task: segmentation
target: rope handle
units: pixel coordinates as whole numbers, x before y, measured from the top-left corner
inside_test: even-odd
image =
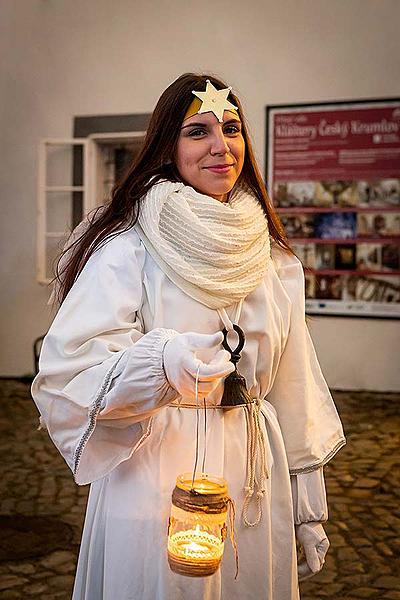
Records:
[[[235,559],[236,570],[235,575],[235,581],[238,575],[239,569],[239,562],[238,549],[235,534],[235,519],[236,517],[235,504],[232,498],[228,495],[227,501],[229,518],[229,522],[230,538],[232,546],[234,551]]]
[[[194,483],[196,475],[198,461],[199,455],[199,397],[198,393],[199,373],[201,365],[199,365],[197,369],[195,383],[196,409],[196,434],[195,457],[193,469],[191,490],[189,491],[194,495],[198,494],[194,488]],[[204,443],[202,464],[201,473],[204,474],[205,472],[205,468],[207,445],[207,419],[206,400],[207,399],[203,398],[204,416]]]

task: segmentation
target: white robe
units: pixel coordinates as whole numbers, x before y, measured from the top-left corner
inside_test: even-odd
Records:
[[[272,244],[272,258],[262,284],[244,300],[239,322],[247,337],[239,367],[252,397],[262,399],[262,420],[269,473],[263,504],[262,522],[255,528],[246,528],[240,519],[246,474],[246,422],[243,408],[207,410],[207,473],[225,477],[237,509],[236,532],[239,554],[239,577],[234,580],[234,554],[227,540],[221,569],[211,577],[195,579],[172,574],[167,563],[167,526],[172,492],[177,475],[194,469],[196,410],[177,406],[181,400],[166,379],[162,364],[163,345],[177,332],[213,333],[223,328],[218,313],[190,298],[168,279],[146,251],[133,228],[108,242],[91,257],[60,309],[44,341],[40,361],[40,371],[33,384],[32,393],[51,438],[64,457],[79,484],[91,483],[74,591],[73,600],[297,600],[298,592],[294,523],[328,519],[322,467],[345,442],[339,418],[317,360],[304,318],[304,278],[300,260]],[[222,393],[222,384],[210,399],[217,404]],[[198,356],[204,360],[211,360],[210,350]],[[227,313],[233,318],[234,307]]]

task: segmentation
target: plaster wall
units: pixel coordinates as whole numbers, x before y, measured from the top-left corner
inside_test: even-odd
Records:
[[[253,0],[247,2],[236,0],[203,0],[202,4],[183,0],[167,1],[121,0],[1,0],[0,9],[1,217],[1,346],[0,375],[17,375],[32,372],[32,341],[46,330],[52,317],[47,306],[48,291],[37,284],[35,278],[37,148],[40,137],[71,137],[74,116],[151,112],[160,93],[172,80],[185,71],[212,71],[227,80],[243,99],[259,160],[264,171],[265,104],[400,96],[400,39],[398,35],[400,4],[397,0]],[[312,320],[311,329],[324,373],[330,386],[343,389],[400,390],[400,378],[395,357],[399,355],[399,322],[393,321],[319,317]]]

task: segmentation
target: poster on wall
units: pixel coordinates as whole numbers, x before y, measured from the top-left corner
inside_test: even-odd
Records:
[[[400,318],[400,99],[372,100],[267,106],[266,182],[274,204],[284,226],[292,248],[303,263],[306,282],[306,310],[308,314]]]

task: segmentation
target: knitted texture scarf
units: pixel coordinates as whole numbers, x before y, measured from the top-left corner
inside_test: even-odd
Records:
[[[163,181],[154,185],[141,201],[138,221],[135,227],[146,249],[158,265],[173,282],[188,295],[212,309],[222,308],[240,301],[259,285],[265,274],[270,258],[270,244],[267,219],[261,204],[249,189],[235,185],[228,202],[224,203],[200,193],[182,183]]]

